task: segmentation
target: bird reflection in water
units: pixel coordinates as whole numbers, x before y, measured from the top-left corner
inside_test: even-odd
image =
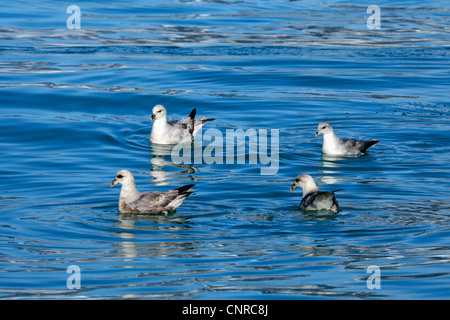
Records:
[[[191,164],[175,163],[171,161],[171,155],[172,149],[177,145],[168,145],[154,144],[152,143],[150,147],[152,155],[150,159],[150,162],[152,166],[151,170],[149,172],[157,186],[166,185],[171,184],[167,181],[170,179],[170,176],[187,176],[189,180],[189,176],[189,175],[199,171],[199,169]],[[193,182],[194,179],[190,178]]]

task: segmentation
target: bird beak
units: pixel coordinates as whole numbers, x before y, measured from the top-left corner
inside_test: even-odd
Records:
[[[290,191],[292,191],[297,188],[297,185],[295,183],[290,187]]]
[[[152,114],[151,119],[150,117],[150,121],[153,121],[155,118],[156,117],[155,114]]]
[[[117,183],[118,185],[118,181],[115,179],[110,183],[110,187],[112,187],[116,185]]]
[[[319,133],[320,132],[316,132],[315,135],[315,137],[318,137]]]

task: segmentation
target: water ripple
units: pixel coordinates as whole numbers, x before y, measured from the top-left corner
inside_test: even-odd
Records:
[[[448,41],[450,8],[445,0],[430,4],[416,2],[380,1],[382,29],[368,30],[366,6],[334,2],[320,3],[308,1],[158,1],[148,5],[132,1],[126,4],[82,2],[82,29],[67,30],[65,6],[53,1],[44,4],[13,2],[5,9],[0,30],[0,92],[0,154],[4,160],[1,167],[0,228],[0,297],[4,299],[98,299],[251,299],[342,298],[352,299],[427,298],[448,298],[450,217],[448,194],[449,132],[448,116],[449,58]],[[149,143],[151,109],[158,102],[168,107],[170,120],[185,117],[194,107],[203,116],[217,119],[204,127],[225,134],[228,129],[278,129],[280,134],[279,167],[275,176],[260,176],[261,165],[216,163],[177,164],[171,157],[171,148],[155,147]],[[117,170],[131,169],[141,191],[172,188],[194,182],[196,191],[174,214],[152,216],[119,214],[117,208],[119,189],[108,187]],[[300,192],[288,192],[294,178],[299,173],[311,173],[322,190],[344,189],[337,194],[342,209],[336,216],[299,213]],[[321,140],[313,137],[320,121],[330,121],[341,137],[378,138],[381,142],[362,158],[330,157],[321,155]],[[75,264],[83,270],[81,290],[67,290],[67,266]],[[381,267],[381,290],[370,290],[366,284],[370,264]],[[211,141],[202,141],[202,152]],[[248,148],[240,154],[250,155]]]

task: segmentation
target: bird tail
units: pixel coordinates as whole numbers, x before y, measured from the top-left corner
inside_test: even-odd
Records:
[[[379,143],[379,141],[375,139],[370,139],[372,140],[367,140],[365,143],[363,150],[361,150],[363,154],[368,148],[369,148],[374,145],[378,143]]]
[[[188,185],[187,185],[174,189],[177,190],[179,194],[177,195],[175,199],[171,201],[168,205],[171,211],[176,210],[183,202],[188,196],[194,192],[195,191],[191,189],[189,189],[195,185],[194,184]]]
[[[201,117],[197,120],[200,120],[202,123],[203,124],[209,121],[213,121],[216,119],[208,119],[204,117]]]
[[[174,189],[178,191],[179,195],[182,195],[187,194],[187,196],[195,191],[189,189],[193,187],[194,186],[196,185],[194,184],[189,184],[191,185],[187,185]]]

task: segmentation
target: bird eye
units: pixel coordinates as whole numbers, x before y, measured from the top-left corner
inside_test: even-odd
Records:
[[[159,110],[158,113],[162,111],[163,110]]]
[[[320,129],[325,129],[327,127],[325,126],[324,126]]]
[[[118,180],[119,179],[123,178],[123,176],[121,175],[117,175]]]

